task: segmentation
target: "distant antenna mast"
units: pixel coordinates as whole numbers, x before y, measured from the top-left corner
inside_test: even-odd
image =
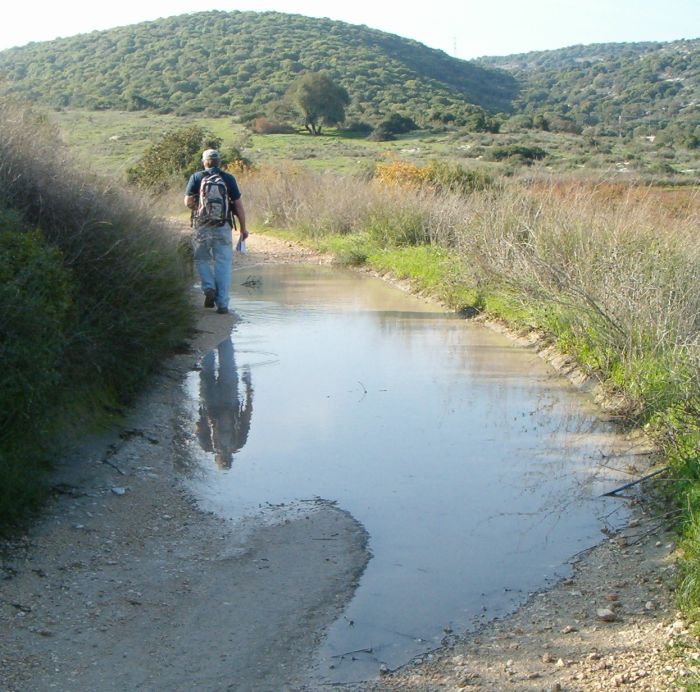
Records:
[[[457,40],[456,36],[453,36],[453,56],[456,57],[457,57]]]

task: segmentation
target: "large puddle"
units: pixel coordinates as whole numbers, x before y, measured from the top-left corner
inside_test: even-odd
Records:
[[[611,457],[619,469],[625,467],[624,444],[586,399],[531,352],[488,330],[367,277],[316,266],[263,266],[234,274],[233,306],[243,320],[186,381],[193,434],[190,445],[197,466],[191,482],[204,507],[235,520],[270,508],[316,498],[337,502],[367,528],[372,556],[349,608],[330,630],[321,651],[320,669],[329,681],[363,680],[376,674],[381,663],[393,668],[437,646],[447,633],[463,631],[512,610],[527,594],[568,573],[568,559],[599,541],[602,528],[623,522],[621,501],[599,496],[621,482],[609,466]]]

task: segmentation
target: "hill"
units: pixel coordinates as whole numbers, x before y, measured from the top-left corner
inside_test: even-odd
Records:
[[[589,126],[596,134],[653,136],[664,130],[667,137],[676,143],[692,147],[700,146],[700,39],[662,43],[601,44],[481,59],[477,62],[486,67],[508,70],[517,80],[521,90],[512,105],[519,113],[532,116],[540,115],[564,129],[581,130]]]
[[[456,59],[414,41],[361,26],[336,21],[270,12],[265,13],[212,11],[179,16],[0,51],[0,73],[9,91],[50,106],[92,109],[156,110],[162,113],[224,115],[245,119],[264,111],[270,103],[280,98],[293,80],[302,72],[325,70],[349,92],[352,100],[347,117],[376,122],[395,111],[422,121],[431,113],[443,118],[445,112],[460,118],[480,109],[492,111],[507,110],[518,89],[514,78],[506,72]]]

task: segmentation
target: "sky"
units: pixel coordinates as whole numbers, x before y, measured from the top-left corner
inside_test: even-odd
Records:
[[[416,40],[462,59],[559,48],[572,45],[610,42],[661,41],[700,37],[700,0],[425,0],[419,3],[367,0],[337,3],[313,0],[119,0],[115,2],[35,0],[27,5],[21,2],[9,2],[3,10],[0,26],[0,49],[82,33],[132,24],[154,19],[212,9],[228,11],[273,11],[328,18],[371,27]]]

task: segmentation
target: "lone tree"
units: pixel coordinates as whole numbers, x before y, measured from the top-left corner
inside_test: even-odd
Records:
[[[333,82],[327,74],[322,72],[308,72],[301,76],[292,83],[286,93],[287,100],[295,106],[302,116],[305,129],[314,136],[321,133],[322,125],[329,126],[335,125],[343,122],[345,118],[345,107],[351,102],[347,91],[341,86]]]

